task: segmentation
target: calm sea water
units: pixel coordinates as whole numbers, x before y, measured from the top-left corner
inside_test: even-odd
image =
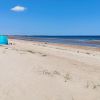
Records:
[[[25,36],[9,36],[16,39],[19,39],[33,41],[46,42],[53,43],[68,44],[75,45],[90,46],[95,47],[99,47],[100,49],[100,36],[27,36],[23,35]]]

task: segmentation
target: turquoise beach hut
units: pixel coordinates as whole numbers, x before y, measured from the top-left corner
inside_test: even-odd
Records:
[[[0,35],[0,45],[8,45],[8,37],[3,35]]]

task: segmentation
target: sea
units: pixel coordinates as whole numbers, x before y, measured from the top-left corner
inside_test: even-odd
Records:
[[[31,41],[35,41],[49,43],[63,44],[66,45],[74,45],[87,46],[96,47],[100,48],[100,36],[36,36],[22,35],[16,35],[12,36],[9,36],[10,38],[24,40]]]

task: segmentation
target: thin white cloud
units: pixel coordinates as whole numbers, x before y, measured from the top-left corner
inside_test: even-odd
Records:
[[[26,10],[26,7],[20,6],[16,6],[12,8],[11,7],[11,11],[18,12],[22,12]]]

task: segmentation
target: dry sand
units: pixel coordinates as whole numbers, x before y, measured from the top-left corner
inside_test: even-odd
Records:
[[[55,44],[50,44],[35,42],[26,41],[18,40],[11,40],[9,41],[13,44],[12,45],[4,46],[0,46],[0,100],[100,100],[100,53],[99,49],[91,48],[87,47],[71,46],[63,46]]]

